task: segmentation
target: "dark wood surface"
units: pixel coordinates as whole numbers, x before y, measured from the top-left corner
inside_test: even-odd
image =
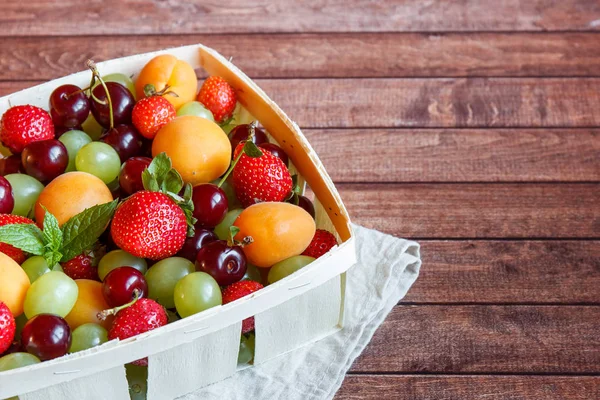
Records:
[[[87,57],[96,61],[200,41],[230,56],[302,126],[343,195],[355,222],[396,235],[420,240],[424,267],[418,281],[385,321],[362,356],[354,364],[336,399],[362,399],[437,400],[600,399],[600,112],[600,2],[592,0],[461,0],[457,1],[273,0],[219,2],[139,0],[89,2],[40,0],[33,3],[6,2],[0,15],[0,95],[83,69]]]

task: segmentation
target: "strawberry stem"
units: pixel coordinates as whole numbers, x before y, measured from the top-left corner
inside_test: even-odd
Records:
[[[110,309],[104,310],[98,313],[97,314],[97,318],[102,321],[106,319],[106,318],[111,315],[115,315],[121,310],[131,306],[137,302],[141,297],[141,293],[138,289],[134,289],[134,297],[132,301],[121,306],[116,307],[112,309]]]
[[[92,83],[89,88],[92,88],[95,79],[98,79],[100,83],[103,87],[105,92],[108,104],[109,109],[109,113],[110,129],[114,129],[114,120],[112,104],[111,98],[107,87],[105,82],[101,77],[93,60],[89,59],[87,63],[88,68],[92,71],[93,76],[92,79]],[[93,90],[90,90],[91,97],[96,101],[101,104],[105,105],[106,103],[96,98],[93,93]]]
[[[232,163],[229,168],[225,174],[221,179],[217,185],[219,189],[229,176],[239,161],[241,157],[245,152],[245,145]],[[255,134],[255,129],[259,123],[256,121],[254,121],[249,124],[249,132],[248,136],[247,141],[251,141]],[[236,149],[231,149],[234,151]]]

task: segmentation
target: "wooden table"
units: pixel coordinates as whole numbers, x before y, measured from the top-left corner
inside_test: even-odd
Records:
[[[4,94],[84,68],[86,58],[101,60],[172,46],[202,42],[234,57],[234,61],[253,78],[304,128],[343,195],[355,222],[396,235],[421,241],[424,268],[418,282],[380,328],[366,351],[355,363],[336,399],[600,399],[600,74],[600,2],[596,0],[405,1],[401,0],[275,0],[208,2],[145,1],[135,0],[81,2],[41,0],[34,2],[4,2],[0,16],[0,93]]]

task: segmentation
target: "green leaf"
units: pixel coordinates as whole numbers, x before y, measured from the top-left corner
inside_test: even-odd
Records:
[[[145,169],[142,173],[142,180],[144,188],[144,189],[155,192],[159,191],[160,189],[157,181],[153,176],[148,169]]]
[[[164,151],[155,157],[150,164],[147,169],[154,178],[156,179],[160,186],[167,174],[172,168],[171,160]]]
[[[156,93],[156,89],[154,85],[150,84],[146,84],[143,89],[146,97],[149,97],[155,94]]]
[[[264,153],[251,141],[246,141],[244,146],[243,149],[244,153],[250,157],[255,158],[261,157]]]
[[[234,243],[234,239],[236,235],[240,232],[240,228],[234,225],[230,226],[230,242],[233,243]]]
[[[44,252],[44,246],[43,233],[38,227],[33,224],[11,224],[9,225],[0,226],[0,242],[8,244],[20,249],[25,252],[36,255],[42,255]]]
[[[163,182],[162,192],[168,192],[179,193],[182,188],[183,188],[184,184],[183,180],[181,176],[175,169],[171,169],[167,174]]]
[[[74,216],[65,223],[62,228],[63,236],[63,245],[61,250],[63,254],[61,261],[67,261],[87,250],[91,249],[108,225],[118,205],[118,199],[114,201],[89,208]]]
[[[45,250],[43,255],[48,265],[52,267],[61,260],[62,254],[60,250],[62,247],[63,235],[58,222],[54,215],[49,212],[44,208],[45,212],[43,223],[43,234],[45,245],[44,244]]]

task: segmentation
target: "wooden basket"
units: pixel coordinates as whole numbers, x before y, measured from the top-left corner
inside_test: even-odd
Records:
[[[208,74],[222,76],[235,88],[240,104],[265,127],[275,141],[285,150],[298,173],[314,192],[317,226],[335,233],[340,244],[308,266],[252,295],[226,305],[216,307],[124,341],[113,340],[98,347],[31,366],[0,373],[0,398],[19,395],[21,400],[40,399],[46,400],[85,399],[111,400],[130,399],[124,364],[148,356],[148,400],[172,399],[233,375],[236,371],[242,320],[255,315],[256,338],[254,364],[258,364],[336,332],[343,326],[345,298],[345,271],[356,262],[355,245],[349,217],[340,196],[316,154],[299,128],[253,81],[216,51],[199,44],[106,61],[97,65],[101,75],[118,72],[135,76],[148,61],[157,55],[168,53],[188,62],[195,68],[203,68]],[[0,115],[13,105],[30,104],[47,109],[49,95],[58,86],[68,83],[86,87],[90,79],[90,71],[84,71],[0,98]]]

